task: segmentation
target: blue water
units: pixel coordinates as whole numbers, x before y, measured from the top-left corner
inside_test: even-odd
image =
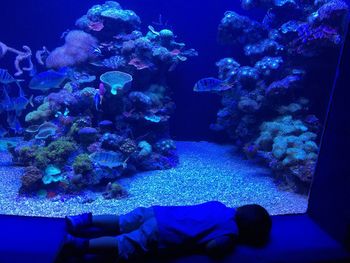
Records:
[[[127,26],[118,20],[99,13],[88,21],[93,29],[75,27],[75,21],[86,13],[93,5],[106,3],[102,1],[37,0],[24,2],[15,0],[1,4],[0,22],[4,27],[0,36],[0,67],[18,80],[9,83],[0,73],[0,116],[1,154],[7,162],[1,165],[3,174],[14,174],[2,177],[4,186],[0,191],[0,202],[7,207],[1,213],[19,214],[18,209],[13,207],[13,202],[20,201],[26,214],[62,216],[57,210],[60,202],[65,204],[64,213],[78,213],[89,209],[99,212],[108,212],[112,207],[123,213],[136,206],[198,203],[210,200],[218,200],[230,206],[254,202],[264,204],[273,214],[305,211],[308,192],[312,179],[328,104],[347,21],[348,8],[343,0],[325,0],[307,4],[302,0],[276,1],[247,10],[243,9],[239,1],[206,1],[162,0],[119,1],[122,8],[134,11],[142,19],[139,28],[131,22],[134,16],[126,16]],[[27,44],[32,50],[33,70],[17,75],[13,63],[16,56],[10,49],[5,55],[6,46],[25,52]],[[46,65],[41,65],[35,58],[35,52],[45,46],[50,52],[42,57]],[[248,47],[258,48],[263,48],[255,55],[248,52]],[[120,63],[116,68],[100,67],[107,64]],[[102,6],[107,10],[115,12],[117,8]],[[138,28],[145,38],[134,32]]]

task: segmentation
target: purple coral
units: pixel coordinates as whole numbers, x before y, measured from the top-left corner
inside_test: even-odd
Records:
[[[269,97],[280,97],[285,96],[285,95],[290,93],[291,91],[299,86],[301,80],[300,76],[292,75],[291,75],[281,79],[283,80],[276,81],[272,83],[267,87],[266,91],[266,95]]]
[[[261,24],[245,16],[242,16],[232,11],[227,11],[219,26],[219,33],[218,33],[220,41],[225,44],[244,44],[248,42],[254,42],[260,40],[263,36],[265,32]]]
[[[51,52],[47,58],[45,63],[48,68],[60,68],[70,66],[78,65],[87,61],[95,57],[95,50],[98,46],[98,40],[91,35],[83,31],[77,30],[72,30],[66,35],[65,40],[65,44]]]
[[[342,25],[347,14],[349,10],[348,5],[344,2],[340,0],[331,0],[320,7],[313,15],[315,17],[315,21],[318,23],[324,23],[338,27]]]
[[[342,42],[342,37],[336,29],[331,27],[327,25],[314,26],[308,23],[304,23],[298,27],[298,37],[290,42],[288,51],[293,54],[302,55],[302,56],[311,57],[316,56],[320,54],[326,50],[333,47],[338,47]]]

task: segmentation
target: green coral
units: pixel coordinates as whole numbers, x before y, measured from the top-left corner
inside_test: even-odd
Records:
[[[52,165],[48,165],[45,170],[44,175],[42,178],[42,180],[45,185],[50,184],[55,182],[59,182],[63,180],[62,173],[61,175],[61,170],[56,166]]]
[[[75,159],[73,165],[74,172],[77,174],[85,174],[93,170],[93,164],[88,154],[79,154]]]
[[[152,152],[152,146],[146,141],[140,141],[138,144],[138,149],[139,147],[140,151],[138,155],[138,156],[142,158],[142,157],[146,157],[150,155]]]
[[[33,159],[35,155],[35,149],[31,148],[33,147],[26,146],[24,146],[20,148],[16,154],[16,158],[18,163],[22,164],[27,166],[31,164]]]
[[[107,184],[105,192],[103,194],[104,198],[107,199],[117,199],[123,197],[126,193],[126,192],[123,187],[119,184],[115,182],[113,183],[111,183],[111,182]]]
[[[309,130],[302,120],[295,119],[290,115],[280,117],[270,122],[264,122],[260,127],[260,136],[254,141],[259,150],[270,154],[269,156],[274,159],[271,166],[274,170],[282,172],[286,175],[286,174],[298,177],[301,181],[309,183],[311,181],[313,169],[312,168],[317,160],[318,146],[316,142],[317,135]]]
[[[53,113],[48,102],[45,102],[37,108],[37,110],[31,112],[26,115],[25,120],[26,122],[35,123],[41,123],[47,120]]]
[[[20,153],[24,151],[25,152],[21,154],[25,154],[28,156],[25,158],[30,158],[33,165],[41,169],[43,169],[51,163],[58,164],[63,164],[76,149],[74,143],[68,140],[64,139],[59,139],[59,140],[52,142],[46,147],[40,147],[32,149],[28,147],[29,149],[25,147],[21,149]]]
[[[48,152],[46,147],[42,148],[37,148],[35,152],[34,159],[34,165],[39,168],[43,169],[44,168],[50,163],[50,159],[48,157]]]
[[[60,139],[51,143],[47,146],[48,156],[48,157],[52,162],[57,163],[64,163],[67,159],[76,149],[76,148],[75,144],[71,141],[64,139]]]

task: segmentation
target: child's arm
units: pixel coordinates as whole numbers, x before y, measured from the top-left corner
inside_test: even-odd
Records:
[[[232,250],[236,243],[236,237],[234,236],[229,236],[225,235],[212,240],[207,243],[205,247],[207,254],[211,256],[219,256]]]

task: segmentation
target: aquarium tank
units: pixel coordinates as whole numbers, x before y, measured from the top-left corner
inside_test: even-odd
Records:
[[[186,1],[182,0],[106,1],[93,0],[79,1],[58,0],[10,1],[3,0],[0,15],[2,27],[0,38],[0,87],[1,91],[0,116],[0,214],[57,217],[91,211],[97,214],[128,212],[139,206],[166,205],[191,205],[213,200],[219,201],[230,207],[253,203],[263,205],[272,214],[301,213],[306,211],[309,191],[313,178],[329,103],[348,23],[348,3],[344,0],[258,0]]]

